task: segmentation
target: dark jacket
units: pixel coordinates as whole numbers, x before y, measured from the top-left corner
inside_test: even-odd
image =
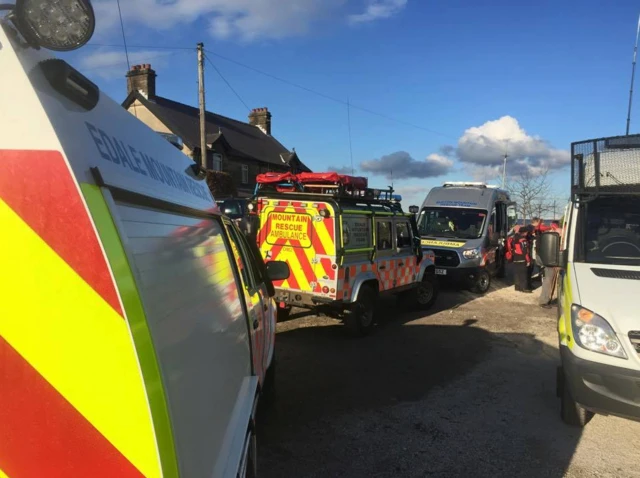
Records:
[[[530,228],[523,227],[507,240],[506,256],[509,261],[531,263],[532,236]]]

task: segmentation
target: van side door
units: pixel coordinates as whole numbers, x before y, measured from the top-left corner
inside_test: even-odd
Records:
[[[485,256],[486,266],[490,272],[494,272],[497,268],[497,257],[499,245],[500,233],[498,229],[498,212],[495,204],[489,216],[487,227],[486,243],[486,251]]]
[[[395,266],[395,287],[399,287],[406,286],[412,283],[414,278],[413,276],[417,262],[417,258],[414,249],[409,218],[403,217],[399,217],[394,220],[395,238],[395,257],[396,261]]]
[[[232,251],[243,285],[243,291],[247,308],[250,334],[251,332],[252,352],[254,370],[262,385],[268,364],[270,348],[272,345],[270,337],[266,335],[273,330],[268,323],[268,297],[265,285],[261,278],[257,265],[244,237],[237,227],[227,218],[223,219],[229,237]]]

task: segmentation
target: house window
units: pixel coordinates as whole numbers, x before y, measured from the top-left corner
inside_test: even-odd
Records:
[[[212,169],[215,171],[222,171],[222,155],[213,153],[213,160]]]
[[[242,165],[242,183],[244,184],[248,184],[249,182],[249,169],[248,165]]]

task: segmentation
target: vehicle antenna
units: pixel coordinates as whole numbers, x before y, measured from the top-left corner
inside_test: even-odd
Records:
[[[348,97],[347,99],[347,104],[348,124],[349,146],[350,154],[351,170],[351,174],[353,175],[355,174],[354,169],[353,160],[352,139],[351,129],[350,112],[350,101]]]
[[[630,91],[629,98],[628,111],[626,123],[626,135],[629,135],[630,121],[631,114],[632,100],[634,82],[636,59],[637,55],[638,41],[640,34],[640,15],[639,15],[635,42],[634,49],[632,65],[632,69]]]

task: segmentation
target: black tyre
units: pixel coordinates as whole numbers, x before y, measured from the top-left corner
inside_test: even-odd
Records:
[[[472,291],[479,294],[485,294],[490,289],[491,283],[491,277],[489,273],[486,269],[480,269],[472,287]]]
[[[367,336],[373,328],[374,324],[374,313],[377,300],[377,295],[373,288],[368,285],[364,285],[360,290],[356,302],[352,305],[350,310],[345,312],[345,324],[349,330],[350,334],[357,337]]]
[[[594,413],[580,406],[573,398],[569,388],[566,383],[562,369],[559,369],[559,375],[558,382],[559,393],[561,400],[561,419],[568,425],[580,428],[584,427],[593,417]]]
[[[416,304],[419,309],[426,310],[430,308],[435,302],[437,298],[439,289],[436,277],[432,274],[425,273],[423,279],[416,289]]]
[[[404,309],[409,309],[427,310],[433,305],[437,298],[439,289],[439,285],[436,276],[426,272],[422,282],[417,285],[417,287],[402,293],[398,296],[399,303]]]
[[[284,308],[280,307],[277,308],[277,314],[276,321],[278,322],[282,322],[287,321],[289,317],[292,309],[293,308],[289,306]]]

